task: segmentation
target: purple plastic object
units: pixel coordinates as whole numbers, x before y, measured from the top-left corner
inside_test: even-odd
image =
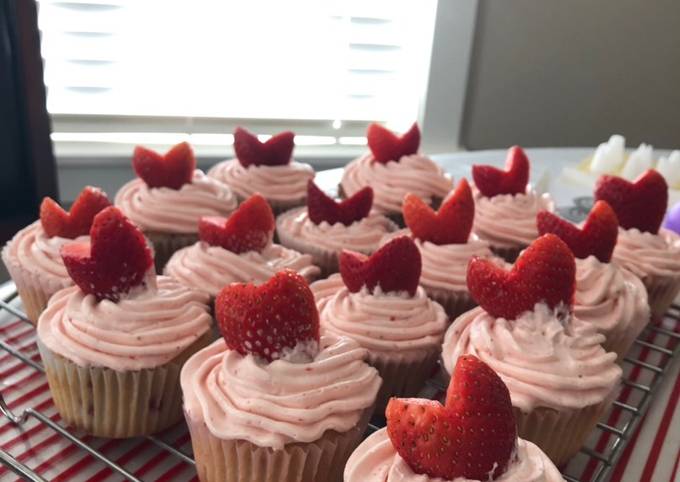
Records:
[[[680,202],[672,207],[668,212],[664,221],[663,225],[665,228],[680,234]]]

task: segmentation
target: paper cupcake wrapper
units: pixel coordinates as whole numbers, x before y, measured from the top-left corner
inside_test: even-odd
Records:
[[[160,274],[172,255],[177,251],[185,247],[192,245],[198,241],[198,237],[197,233],[172,233],[150,232],[144,232],[145,235],[153,245],[154,257],[156,272]]]
[[[446,312],[450,322],[457,318],[460,315],[474,308],[477,304],[469,295],[469,293],[465,291],[457,291],[428,287],[427,285],[423,285],[428,296],[433,300],[442,305]]]
[[[502,258],[509,263],[514,263],[518,257],[522,250],[523,250],[528,246],[510,247],[502,247],[491,245],[490,247],[493,253]]]
[[[377,352],[369,351],[367,363],[377,369],[383,381],[376,400],[376,413],[383,416],[388,402],[391,397],[414,397],[418,395],[427,380],[431,378],[436,368],[440,353],[437,348],[429,352],[424,351],[420,357],[401,357],[394,353],[384,354]]]
[[[613,401],[616,390],[599,404],[589,406],[579,410],[572,410],[558,411],[550,408],[538,407],[528,413],[524,413],[514,406],[514,411],[517,423],[519,437],[533,442],[545,452],[555,465],[560,466],[565,463],[578,452],[598,422],[603,416]]]
[[[292,200],[277,200],[269,198],[263,195],[271,207],[274,213],[275,217],[279,215],[288,210],[307,205],[306,204],[306,195],[300,198]],[[236,193],[235,193],[237,201],[239,205],[251,196],[246,196],[244,197]]]
[[[636,339],[644,329],[650,320],[648,319],[641,318],[634,320],[635,325],[628,326],[623,329],[616,330],[609,333],[604,333],[606,339],[602,346],[607,352],[613,352],[617,354],[617,362],[621,363],[623,359]]]
[[[46,371],[49,386],[56,407],[65,423],[98,437],[125,438],[153,434],[173,425],[182,419],[182,395],[179,380],[181,367],[192,354],[209,344],[212,339],[212,333],[208,331],[173,360],[156,368],[131,371],[118,371],[103,367],[83,367],[60,355],[53,352],[38,340],[38,346]]]
[[[202,421],[187,419],[192,441],[193,450],[199,479],[204,482],[341,482],[346,461],[361,441],[369,419],[373,411],[372,407],[367,409],[358,424],[347,432],[326,431],[319,440],[308,443],[294,443],[285,445],[280,451],[269,447],[262,447],[245,440],[225,440],[215,437]]]
[[[312,256],[312,262],[321,269],[321,275],[319,279],[329,276],[334,273],[338,272],[338,253],[334,251],[302,241],[286,232],[282,230],[277,229],[278,238],[281,245],[304,254],[308,254]]]
[[[653,317],[662,317],[668,310],[680,291],[680,277],[671,277],[650,275],[643,278],[642,280],[648,292],[648,300],[651,312]]]
[[[29,320],[36,324],[40,315],[47,305],[48,300],[53,294],[62,289],[73,285],[72,280],[67,276],[62,279],[48,273],[37,273],[25,268],[5,255],[5,251],[3,251],[3,261],[10,275],[16,286],[19,295],[23,304],[24,310]]]

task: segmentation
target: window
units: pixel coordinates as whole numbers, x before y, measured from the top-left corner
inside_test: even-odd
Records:
[[[266,134],[290,128],[297,132],[299,149],[316,156],[348,154],[363,148],[365,126],[374,119],[402,130],[420,115],[426,92],[437,0],[291,0],[233,0],[39,0],[39,16],[48,100],[58,158],[79,154],[91,156],[101,152],[129,154],[132,144],[165,146],[186,138],[200,150],[225,157],[234,127],[240,124]]]

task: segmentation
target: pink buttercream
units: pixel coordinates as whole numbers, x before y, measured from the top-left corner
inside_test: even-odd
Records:
[[[164,273],[176,279],[186,286],[202,290],[214,296],[226,285],[236,282],[247,282],[262,283],[268,280],[277,272],[287,268],[296,271],[309,280],[313,279],[320,274],[319,268],[312,264],[311,256],[299,253],[276,244],[271,244],[261,252],[253,251],[237,254],[220,247],[211,246],[200,241],[173,254],[165,268]]]
[[[352,294],[344,285],[340,276],[336,274],[325,280],[311,285],[319,309],[322,332],[353,338],[370,351],[416,358],[422,357],[423,352],[428,352],[440,345],[447,323],[447,317],[442,307],[428,298],[423,288],[419,287],[415,295],[410,297],[407,293],[382,293],[377,288],[372,295],[365,289]]]
[[[610,395],[621,377],[621,369],[616,363],[617,354],[605,352],[601,346],[604,336],[596,332],[594,326],[581,323],[577,333],[572,333],[572,324],[567,322],[565,326],[545,304],[537,304],[533,311],[529,311],[512,321],[501,318],[496,319],[479,307],[465,313],[456,319],[446,333],[442,353],[443,362],[447,372],[452,373],[456,361],[460,355],[473,354],[488,364],[503,380],[509,389],[513,405],[527,412],[536,407],[546,407],[558,410],[579,409],[602,402]]]
[[[661,229],[657,235],[647,232],[642,232],[634,228],[630,229],[620,228],[617,242],[613,256],[613,262],[622,266],[641,278],[652,276],[672,277],[676,279],[680,278],[680,238],[669,230]]]
[[[321,337],[319,350],[313,360],[297,363],[282,359],[267,364],[250,355],[245,356],[226,347],[225,341],[221,339],[192,356],[183,367],[181,374],[181,384],[184,396],[184,408],[187,418],[198,423],[203,422],[215,437],[228,440],[245,440],[260,446],[281,449],[285,444],[297,442],[311,442],[319,439],[328,429],[343,433],[354,427],[368,408],[372,406],[381,383],[378,373],[364,362],[368,352],[351,339],[325,335]]]
[[[141,179],[137,178],[125,184],[117,193],[115,199],[115,204],[121,211],[144,231],[151,232],[178,233],[198,233],[198,221],[201,216],[228,216],[237,206],[236,197],[228,186],[216,180],[206,176],[202,171],[196,169],[191,183],[185,184],[178,190],[167,188],[149,188]]]
[[[538,237],[538,230],[536,224],[536,215],[543,210],[554,211],[554,204],[548,194],[539,195],[529,186],[525,194],[509,195],[498,195],[490,198],[482,195],[475,188],[475,217],[473,230],[480,238],[489,241],[492,246],[501,247],[527,246]]]
[[[296,240],[296,242],[308,243],[313,246],[331,251],[339,251],[346,249],[360,252],[366,254],[370,254],[376,250],[385,234],[397,229],[396,225],[383,215],[373,212],[366,217],[347,226],[341,223],[330,224],[325,221],[317,225],[310,220],[306,206],[288,211],[277,218],[277,230],[283,238]]]
[[[405,460],[396,452],[384,427],[371,435],[353,452],[346,465],[344,473],[344,482],[487,482],[458,477],[450,480],[414,473]],[[494,480],[498,482],[560,482],[564,480],[558,470],[550,460],[537,446],[530,442],[518,438],[516,457],[510,464],[505,472]]]
[[[453,181],[438,164],[426,156],[415,154],[403,157],[396,162],[392,161],[385,163],[375,162],[370,152],[350,162],[344,169],[341,185],[345,195],[349,197],[366,186],[371,186],[374,191],[374,209],[384,213],[401,213],[401,208],[404,196],[408,193],[413,193],[429,203],[435,198],[443,199],[453,187]]]
[[[119,371],[136,370],[158,367],[170,361],[187,348],[210,329],[212,321],[208,305],[208,296],[197,291],[188,289],[171,278],[159,276],[156,283],[136,290],[117,303],[107,300],[98,302],[93,295],[86,295],[77,287],[64,288],[53,296],[38,322],[38,340],[52,351],[81,366],[101,366]]]
[[[257,192],[268,200],[279,201],[301,201],[306,197],[308,180],[313,179],[315,174],[313,168],[308,164],[293,161],[286,165],[276,166],[260,166],[252,165],[244,168],[236,158],[218,163],[209,170],[207,175],[230,186],[239,197],[246,198]]]

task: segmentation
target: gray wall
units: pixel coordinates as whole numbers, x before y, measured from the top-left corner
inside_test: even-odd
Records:
[[[595,145],[615,133],[624,133],[630,146],[644,141],[659,147],[680,147],[680,0],[480,0],[462,138],[463,145],[471,149],[504,147],[513,144],[536,146],[574,146]]]

